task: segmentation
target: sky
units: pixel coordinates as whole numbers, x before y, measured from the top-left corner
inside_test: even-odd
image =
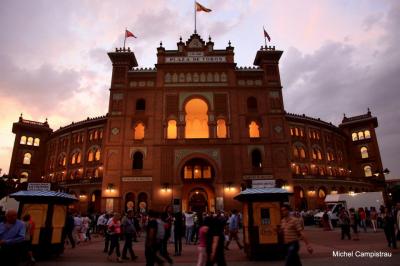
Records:
[[[369,106],[373,115],[378,117],[379,126],[376,130],[384,167],[391,171],[389,178],[400,178],[400,111],[398,107],[400,92],[400,29],[400,1],[392,0],[330,0],[321,1],[307,0],[201,0],[201,4],[213,10],[209,13],[197,13],[197,31],[205,40],[210,35],[217,49],[224,49],[230,40],[235,49],[235,59],[238,66],[252,66],[256,52],[264,42],[262,29],[264,25],[271,38],[271,45],[284,52],[280,62],[280,67],[286,111],[315,117],[338,125],[345,114],[349,116],[364,114]],[[106,53],[123,45],[124,28],[127,28],[139,38],[128,38],[127,45],[134,51],[140,67],[153,67],[156,62],[156,50],[161,40],[165,49],[175,49],[180,36],[186,41],[194,30],[193,0],[150,0],[146,1],[130,0],[99,1],[93,0],[37,0],[33,1],[11,0],[1,0],[0,7],[0,167],[7,174],[15,137],[11,131],[13,122],[17,121],[21,112],[25,119],[44,121],[47,117],[51,127],[55,130],[62,126],[91,117],[103,115],[107,112],[111,72],[111,64]]]

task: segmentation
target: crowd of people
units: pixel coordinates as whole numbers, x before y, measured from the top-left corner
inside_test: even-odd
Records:
[[[107,253],[109,261],[137,260],[137,257],[132,246],[132,242],[138,242],[137,238],[145,232],[145,253],[146,265],[151,265],[167,263],[172,264],[173,260],[168,250],[168,243],[174,243],[174,256],[181,256],[183,251],[182,248],[182,239],[183,237],[186,245],[197,245],[198,254],[197,265],[201,266],[206,265],[226,265],[224,250],[229,250],[229,244],[233,239],[241,250],[244,245],[240,242],[238,234],[241,223],[241,214],[235,209],[228,213],[220,212],[214,213],[178,212],[173,213],[172,206],[167,206],[163,212],[158,212],[150,209],[146,214],[142,213],[134,214],[133,210],[128,210],[126,214],[121,217],[121,213],[115,213],[109,214],[105,213],[99,216],[96,223],[98,232],[104,235],[104,252]],[[121,239],[124,241],[122,255],[120,251],[120,243]]]
[[[131,208],[125,213],[104,213],[96,215],[82,215],[77,212],[69,212],[66,219],[63,237],[66,246],[74,248],[81,243],[90,241],[92,232],[104,237],[104,251],[109,261],[121,262],[125,260],[135,261],[138,257],[134,250],[134,244],[144,235],[144,242],[146,265],[173,263],[173,256],[181,256],[183,251],[182,237],[187,245],[197,245],[198,256],[197,261],[197,266],[214,265],[226,265],[225,252],[229,247],[231,242],[235,241],[240,250],[244,247],[240,240],[239,231],[242,226],[242,214],[235,209],[228,212],[219,211],[215,213],[206,212],[202,213],[189,211],[185,212],[173,212],[172,206],[167,206],[163,212],[151,210],[144,212],[134,212]],[[373,208],[346,209],[342,208],[338,216],[341,229],[341,240],[348,239],[359,240],[359,228],[366,232],[370,229],[376,233],[379,227],[384,231],[389,247],[397,249],[397,242],[400,238],[400,202],[394,208],[382,206],[379,210]],[[13,210],[8,210],[4,217],[0,219],[0,259],[10,265],[16,265],[22,250],[29,265],[35,264],[31,244],[35,225],[29,214],[24,215],[21,220],[17,219],[17,212]],[[298,254],[300,239],[304,241],[310,254],[313,250],[304,233],[305,218],[309,212],[290,212],[290,206],[282,205],[281,210],[282,220],[278,232],[286,250],[286,265],[301,265],[300,258]],[[328,210],[323,215],[324,230],[333,230]],[[172,258],[168,250],[169,243],[173,244],[174,251]]]

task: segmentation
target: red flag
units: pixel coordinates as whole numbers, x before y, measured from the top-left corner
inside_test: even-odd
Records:
[[[211,12],[212,10],[208,8],[205,7],[197,2],[195,2],[196,11],[199,12],[203,11],[206,12]]]
[[[267,32],[266,32],[265,28],[263,28],[264,32],[264,37],[268,39],[269,43],[271,40],[271,39]]]
[[[125,38],[132,37],[137,38],[133,33],[127,30],[126,30],[125,34]]]

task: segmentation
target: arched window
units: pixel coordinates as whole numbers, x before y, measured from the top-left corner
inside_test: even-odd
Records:
[[[249,137],[252,138],[258,138],[260,137],[259,126],[255,121],[252,121],[249,125]]]
[[[136,111],[144,111],[146,108],[146,101],[143,99],[138,99],[136,102]]]
[[[28,180],[28,176],[29,176],[28,172],[21,172],[20,175],[20,183],[27,182]]]
[[[369,130],[365,130],[364,133],[365,138],[367,139],[371,138],[370,131]]]
[[[94,132],[94,138],[95,140],[98,139],[98,132],[96,129]]]
[[[77,164],[81,163],[81,153],[79,152],[77,152],[76,161],[76,163],[79,163]]]
[[[94,151],[92,150],[90,150],[88,154],[88,162],[92,162],[94,159]]]
[[[140,123],[137,124],[134,130],[134,139],[136,140],[140,140],[144,139],[145,129],[145,128],[144,124],[140,122]]]
[[[195,98],[197,99],[192,99],[186,103],[185,108],[186,115],[185,116],[185,120],[186,124],[185,129],[185,138],[209,138],[208,116],[207,111],[208,113],[208,108],[207,104],[204,100]]]
[[[359,133],[358,131],[358,139],[360,140],[364,139],[364,134],[361,130]]]
[[[248,112],[253,112],[258,110],[257,101],[258,100],[254,97],[249,97],[247,100],[247,106]]]
[[[292,151],[293,149],[293,156],[294,158],[298,158],[299,157],[299,153],[297,147],[295,146],[294,145]]]
[[[299,132],[298,128],[295,128],[295,136],[299,136]]]
[[[26,144],[27,142],[27,137],[26,136],[22,136],[20,140],[20,144]]]
[[[226,123],[224,119],[218,119],[217,122],[217,138],[227,138],[227,132]]]
[[[318,197],[321,198],[325,198],[326,194],[325,190],[322,188],[321,187],[318,191]]]
[[[33,138],[32,137],[28,137],[27,141],[27,145],[33,145]]]
[[[258,149],[254,149],[251,153],[252,167],[255,168],[262,168],[262,157],[261,153]]]
[[[352,133],[352,139],[353,141],[357,141],[358,140],[358,136],[357,133],[353,132],[355,133]]]
[[[176,139],[177,137],[177,127],[176,123],[177,124],[176,120],[170,120],[168,121],[167,134],[167,139]]]
[[[315,160],[317,159],[317,150],[314,148],[312,151],[312,159]]]
[[[302,147],[300,147],[299,150],[299,154],[301,159],[305,159],[306,155],[305,154],[305,149]]]
[[[97,168],[94,172],[94,177],[97,178],[99,177],[99,171]]]
[[[95,153],[95,160],[98,161],[99,161],[101,156],[101,152],[100,149],[97,149]]]
[[[291,136],[294,136],[294,128],[290,128],[290,132]]]
[[[75,164],[76,163],[77,155],[75,152],[74,154],[72,154],[71,160],[71,164]]]
[[[368,151],[367,147],[361,147],[360,151],[361,153],[361,157],[364,158],[368,158],[369,157],[368,152]]]
[[[214,177],[214,173],[213,169],[209,163],[206,160],[198,158],[194,158],[185,163],[184,168],[183,166],[182,173],[183,179],[187,180],[196,179],[210,179]]]
[[[23,164],[28,165],[32,164],[31,163],[31,157],[32,157],[31,153],[25,153],[23,159]]]
[[[365,177],[371,177],[372,175],[372,170],[371,166],[368,165],[364,167],[364,171]]]
[[[99,139],[102,139],[103,137],[103,130],[100,130],[99,133]],[[83,139],[83,138],[82,137],[82,139]]]
[[[324,177],[325,173],[324,167],[320,167],[319,169],[319,173],[322,177],[323,175]]]
[[[322,154],[320,150],[318,148],[317,150],[317,154],[318,160],[322,160]]]
[[[133,156],[133,164],[132,168],[135,169],[143,169],[143,155],[140,151],[136,151]]]
[[[91,130],[89,133],[89,139],[90,141],[93,140],[93,133]]]

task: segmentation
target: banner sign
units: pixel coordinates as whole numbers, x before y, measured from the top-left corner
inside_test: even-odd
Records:
[[[28,185],[27,190],[30,191],[50,191],[51,189],[51,184],[49,183],[28,183]]]
[[[186,57],[165,57],[165,62],[168,63],[225,63],[226,61],[226,57],[224,56],[190,56]]]

